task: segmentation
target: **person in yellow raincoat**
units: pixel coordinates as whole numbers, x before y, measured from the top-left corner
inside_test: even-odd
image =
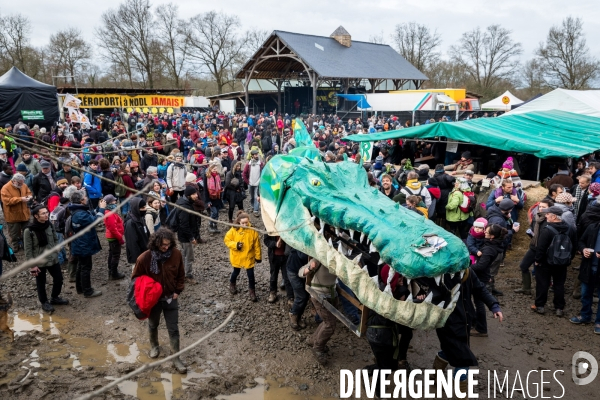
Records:
[[[236,282],[238,276],[242,268],[246,269],[249,283],[249,293],[251,301],[256,302],[254,269],[255,263],[259,263],[262,261],[261,256],[261,247],[258,233],[254,230],[240,227],[232,227],[226,234],[224,238],[224,243],[230,250],[230,261],[233,267],[233,271],[230,278],[230,292],[232,295],[238,293]],[[246,227],[250,227],[250,216],[240,210],[234,223]]]

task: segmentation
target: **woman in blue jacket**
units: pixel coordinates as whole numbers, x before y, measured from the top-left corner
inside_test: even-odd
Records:
[[[95,175],[99,175],[99,165],[98,161],[94,160],[90,160],[89,163],[90,173],[86,172],[84,176],[84,180],[83,185],[87,193],[87,196],[91,204],[93,209],[96,209],[100,200],[102,197],[102,182],[101,178]]]

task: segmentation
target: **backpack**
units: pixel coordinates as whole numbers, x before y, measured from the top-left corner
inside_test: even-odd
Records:
[[[181,209],[175,208],[168,216],[165,222],[165,226],[174,232],[177,232],[178,228],[178,217],[180,210]]]
[[[468,213],[468,214],[474,211],[476,207],[477,203],[477,201],[474,193],[472,192],[463,192],[463,202],[459,206],[460,211],[464,213]]]
[[[115,179],[115,183],[116,182],[114,191],[116,196],[120,198],[125,196],[127,192],[127,188],[123,186],[118,186],[120,185],[124,185],[124,182],[121,176],[117,173],[117,175]]]
[[[88,165],[88,164],[92,157],[90,153],[90,149],[89,147],[85,147],[83,150],[82,156],[82,160],[84,164],[84,165]]]
[[[65,206],[60,203],[50,214],[49,219],[55,231],[64,235],[65,231],[65,215],[67,210]]]
[[[143,189],[144,187],[144,181],[145,180],[141,179],[134,183],[134,185],[135,189],[139,191]]]
[[[567,266],[571,264],[572,246],[569,236],[565,233],[560,233],[549,223],[546,228],[550,229],[554,235],[551,243],[547,251],[547,261],[550,265],[561,266]]]

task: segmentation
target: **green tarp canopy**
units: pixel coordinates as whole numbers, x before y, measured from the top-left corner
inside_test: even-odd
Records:
[[[430,139],[445,138],[449,141],[454,141],[475,144],[501,150],[531,154],[539,158],[562,157],[560,158],[580,157],[600,149],[600,118],[554,110],[511,115],[509,114],[501,118],[482,118],[458,122],[441,122],[417,126],[405,129],[379,133],[349,136],[345,139],[358,142],[394,139]]]

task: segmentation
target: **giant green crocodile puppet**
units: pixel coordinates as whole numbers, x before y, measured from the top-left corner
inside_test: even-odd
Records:
[[[318,260],[347,285],[364,305],[387,318],[415,329],[432,329],[442,327],[453,310],[460,294],[460,280],[470,261],[467,250],[461,240],[418,214],[402,207],[368,184],[366,171],[361,165],[346,161],[333,164],[323,162],[302,122],[297,118],[294,130],[297,147],[287,155],[278,155],[272,158],[263,169],[260,184],[262,218],[267,229],[276,232],[286,243]],[[383,292],[379,290],[376,271],[370,274],[366,264],[376,265],[385,263],[410,281],[411,294],[406,301],[394,300],[388,285]],[[417,300],[417,294],[426,294],[425,300]]]

